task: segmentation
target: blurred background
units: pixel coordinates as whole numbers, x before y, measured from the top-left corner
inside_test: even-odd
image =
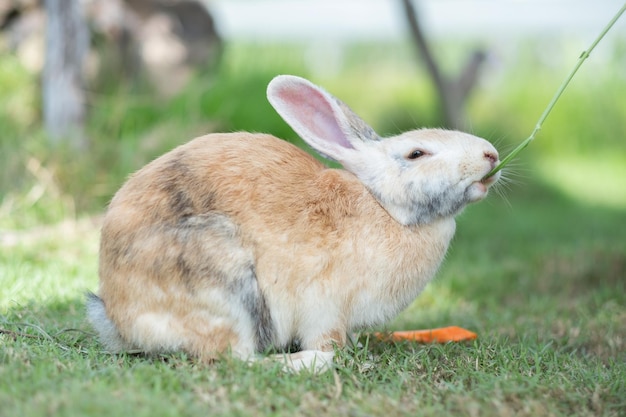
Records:
[[[315,0],[89,0],[77,1],[0,0],[0,230],[25,228],[101,211],[127,176],[153,158],[194,137],[211,132],[245,130],[270,133],[297,143],[301,142],[266,102],[265,87],[274,74],[287,73],[305,76],[341,98],[384,136],[419,127],[450,127],[468,131],[493,141],[503,154],[527,137],[548,102],[579,56],[621,6],[621,0]],[[572,82],[534,142],[508,171],[510,196],[536,182],[576,202],[623,212],[626,208],[626,20],[621,20],[601,43]]]

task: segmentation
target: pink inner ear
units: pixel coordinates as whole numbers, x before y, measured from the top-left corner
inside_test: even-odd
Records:
[[[310,131],[314,137],[310,139],[334,143],[344,148],[353,149],[353,147],[347,139],[336,119],[333,109],[329,103],[327,98],[320,92],[307,86],[291,86],[291,88],[285,88],[280,93],[281,98],[284,100],[290,110],[290,117],[294,119],[306,130]]]

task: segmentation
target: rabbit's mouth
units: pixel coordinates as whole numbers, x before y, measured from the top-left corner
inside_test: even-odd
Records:
[[[488,192],[488,186],[482,181],[476,181],[469,186],[466,191],[466,195],[468,202],[473,203],[481,200],[487,196]]]
[[[466,192],[469,202],[476,202],[481,200],[487,196],[489,189],[499,178],[500,171],[494,175],[490,177],[486,178],[482,178],[481,180],[473,182],[468,188]]]
[[[501,172],[498,171],[498,172],[491,176],[482,178],[479,182],[480,183],[487,187],[487,188],[494,184],[500,178]]]

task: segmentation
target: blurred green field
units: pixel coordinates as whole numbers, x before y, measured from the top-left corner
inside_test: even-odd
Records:
[[[160,99],[148,91],[121,84],[112,90],[91,89],[88,131],[92,147],[85,153],[50,146],[41,127],[37,76],[26,72],[12,55],[0,55],[0,381],[11,381],[0,388],[0,416],[221,415],[297,415],[622,416],[626,407],[626,75],[626,42],[603,44],[581,70],[552,113],[536,139],[507,173],[508,183],[482,203],[468,208],[458,219],[457,235],[436,281],[387,328],[402,329],[460,325],[479,332],[476,343],[437,346],[391,345],[360,339],[366,345],[339,352],[335,371],[324,375],[285,375],[277,367],[251,366],[230,359],[205,368],[180,355],[157,357],[106,354],[83,319],[84,291],[96,289],[99,217],[112,195],[129,174],[162,153],[198,135],[216,131],[246,130],[264,132],[301,143],[265,100],[265,85],[278,72],[306,76],[344,100],[380,133],[388,135],[416,127],[439,126],[435,94],[408,45],[353,45],[346,50],[337,72],[312,64],[312,52],[297,45],[229,45],[217,73],[198,74],[182,93],[169,99]],[[503,154],[527,137],[546,104],[585,46],[563,41],[553,44],[530,40],[517,48],[492,57],[468,105],[469,131],[493,141]],[[440,45],[452,72],[470,44]]]
[[[268,81],[277,73],[292,73],[311,78],[348,103],[382,134],[389,135],[417,127],[442,125],[437,114],[437,99],[427,76],[415,60],[409,45],[354,45],[344,50],[336,72],[323,71],[308,49],[295,45],[267,45],[233,44],[227,48],[222,64],[216,72],[197,75],[184,91],[172,98],[162,99],[148,91],[120,83],[114,90],[99,91],[96,86],[90,92],[90,116],[87,129],[91,142],[89,151],[76,154],[67,149],[51,148],[41,126],[37,75],[27,73],[13,55],[0,55],[0,214],[0,227],[19,227],[58,220],[69,214],[100,211],[127,175],[158,155],[196,136],[215,131],[246,130],[271,133],[298,143],[298,139],[267,103],[264,91]],[[512,174],[548,183],[576,199],[617,208],[626,206],[626,79],[622,69],[626,64],[626,46],[615,41],[597,62],[592,58],[585,64],[544,125],[535,142],[522,155]],[[466,130],[494,141],[503,153],[527,137],[541,112],[577,58],[576,48],[565,42],[557,45],[565,51],[550,59],[541,54],[542,42],[529,41],[501,58],[495,54],[486,66],[480,83],[468,103],[469,122]],[[450,72],[471,45],[455,45],[446,52],[454,58],[445,66]]]

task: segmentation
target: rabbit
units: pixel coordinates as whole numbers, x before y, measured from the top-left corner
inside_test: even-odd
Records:
[[[341,164],[345,169],[332,169],[294,145],[270,135],[243,132],[210,134],[191,140],[149,163],[129,178],[112,199],[103,220],[99,259],[99,295],[89,294],[86,313],[105,347],[111,351],[139,350],[146,353],[183,351],[202,362],[211,362],[228,353],[244,360],[282,360],[286,369],[322,371],[332,368],[335,351],[345,345],[351,332],[386,323],[409,305],[435,275],[455,232],[455,217],[468,204],[483,199],[501,174],[484,177],[499,162],[498,152],[488,141],[465,133],[438,129],[420,129],[383,139],[345,104],[321,88],[300,77],[280,74],[269,83],[267,93],[270,104],[306,143],[322,155]],[[294,353],[285,350],[294,343],[302,349]],[[286,353],[267,356],[270,350]]]

